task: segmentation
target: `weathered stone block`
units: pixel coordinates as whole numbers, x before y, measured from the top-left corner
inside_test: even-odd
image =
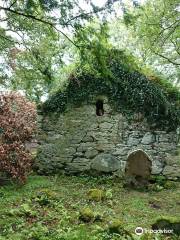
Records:
[[[93,142],[94,140],[95,139],[91,136],[85,136],[82,140],[82,142]]]
[[[90,170],[90,161],[88,159],[82,158],[75,158],[73,161],[73,162],[66,164],[66,169],[71,172],[81,172]]]
[[[158,161],[153,161],[152,164],[152,174],[158,174],[162,173],[163,169],[163,167],[164,167],[162,163]]]
[[[106,129],[108,130],[111,129],[113,126],[114,125],[108,122],[103,122],[105,123],[102,123],[98,126],[102,129]]]
[[[98,156],[98,151],[95,149],[91,148],[87,150],[85,154],[85,157],[89,159],[90,159],[94,158],[97,154]]]
[[[155,137],[152,133],[148,132],[143,136],[141,143],[144,144],[151,144],[155,141]]]
[[[166,164],[171,166],[174,165],[179,165],[179,169],[180,167],[180,155],[174,156],[173,156],[169,154],[168,154],[166,158]]]
[[[78,157],[76,158],[74,158],[73,161],[74,164],[83,165],[85,165],[90,162],[89,159]]]
[[[130,148],[128,147],[124,147],[120,148],[116,148],[114,152],[111,153],[115,156],[125,156],[126,155],[127,156],[128,155],[128,151],[130,151]]]
[[[107,154],[101,153],[92,160],[91,169],[102,172],[113,172],[119,169],[120,167],[120,162],[116,159],[117,158],[111,155],[112,154]]]
[[[154,144],[154,146],[156,149],[160,149],[160,150],[168,153],[170,151],[171,152],[176,150],[176,145],[174,143],[168,142],[170,143],[166,142],[168,143],[162,142],[161,141],[158,145],[158,143]]]
[[[180,167],[177,165],[173,165],[175,166],[165,166],[164,170],[163,171],[163,176],[164,174],[167,178],[172,179],[180,178]]]
[[[61,151],[61,156],[63,154],[72,155],[73,156],[75,154],[76,150],[77,149],[72,147],[68,147],[66,148]]]
[[[77,149],[78,152],[84,152],[88,150],[90,148],[95,147],[95,143],[91,142],[93,143],[87,143],[89,142],[85,143],[81,143]]]
[[[115,144],[108,143],[104,144],[100,143],[97,143],[96,148],[97,150],[101,152],[105,151],[109,151],[113,150],[113,149],[115,146]]]
[[[127,141],[127,145],[133,146],[134,145],[138,145],[140,143],[141,139],[139,138],[137,138],[133,136],[129,136],[128,140]]]

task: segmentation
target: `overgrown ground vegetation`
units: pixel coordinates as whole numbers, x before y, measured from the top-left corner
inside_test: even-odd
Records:
[[[23,186],[19,186],[10,184],[0,188],[0,239],[3,240],[60,240],[88,240],[132,239],[179,239],[178,236],[152,235],[143,235],[139,237],[134,234],[135,228],[139,226],[147,229],[151,229],[151,225],[160,217],[164,217],[176,219],[180,219],[180,183],[176,182],[168,188],[158,189],[151,191],[144,191],[130,190],[123,188],[122,181],[117,178],[109,177],[65,176],[38,176],[34,175],[29,177],[27,184]],[[89,197],[88,193],[92,189],[96,189],[103,190],[103,196],[94,201]],[[120,234],[109,232],[109,227],[112,222],[118,222],[121,226]],[[84,210],[87,212],[92,211],[90,214],[90,221],[83,221],[78,218]]]

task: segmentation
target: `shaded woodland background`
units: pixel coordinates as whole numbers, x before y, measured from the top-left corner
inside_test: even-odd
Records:
[[[101,76],[107,76],[108,74],[105,58],[109,49],[115,48],[124,52],[128,57],[128,61],[136,64],[142,72],[153,80],[155,75],[159,76],[163,79],[167,79],[176,86],[179,86],[179,38],[179,5],[177,0],[139,1],[129,0],[125,1],[111,0],[99,2],[95,1],[78,1],[68,0],[64,1],[48,0],[34,0],[20,1],[0,1],[1,22],[0,27],[0,46],[1,58],[0,79],[1,89],[10,89],[19,90],[25,94],[28,98],[38,103],[44,100],[58,90],[65,88],[68,83],[68,79],[73,73],[77,67],[83,71],[92,71]],[[92,63],[96,68],[92,67]]]

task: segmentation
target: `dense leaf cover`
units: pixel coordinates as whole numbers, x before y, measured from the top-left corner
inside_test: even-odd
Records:
[[[66,110],[67,104],[79,105],[81,103],[91,101],[93,96],[104,95],[108,97],[109,102],[114,109],[130,115],[134,112],[141,112],[146,117],[149,122],[159,128],[175,129],[179,125],[180,113],[179,105],[180,95],[177,89],[167,82],[162,80],[157,77],[151,77],[151,79],[140,72],[135,65],[128,61],[128,58],[122,51],[112,50],[109,53],[107,60],[107,66],[109,70],[109,75],[98,74],[94,74],[94,72],[87,71],[83,71],[77,68],[76,74],[72,74],[69,79],[69,84],[65,90],[66,91],[59,91],[48,99],[43,105],[43,110],[45,113],[52,112],[62,112]]]
[[[32,160],[30,153],[25,149],[25,141],[30,140],[35,130],[36,126],[36,112],[35,107],[33,103],[29,102],[22,96],[18,94],[14,93],[8,94],[1,94],[0,97],[0,171],[7,173],[14,179],[18,180],[23,183],[26,179],[27,174],[31,168]]]

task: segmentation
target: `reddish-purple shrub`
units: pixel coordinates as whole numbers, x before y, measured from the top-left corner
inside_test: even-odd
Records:
[[[25,148],[25,141],[30,140],[35,132],[36,126],[36,111],[35,104],[31,103],[24,97],[16,93],[13,92],[9,93],[1,93],[0,96],[0,172],[4,172],[11,176],[12,178],[17,180],[21,182],[25,182],[27,175],[31,169],[32,161],[31,155]]]

